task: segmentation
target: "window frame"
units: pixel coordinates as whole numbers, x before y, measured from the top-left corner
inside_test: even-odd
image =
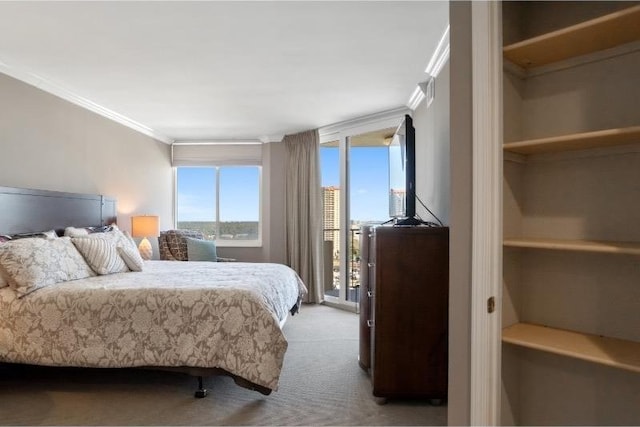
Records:
[[[258,172],[258,238],[251,240],[242,240],[222,239],[216,237],[215,242],[217,247],[263,247],[263,194],[264,190],[263,185],[263,169],[262,165],[216,165],[184,166],[173,166],[174,193],[173,208],[173,226],[176,230],[178,226],[178,168],[209,168],[215,170],[215,188],[211,189],[215,192],[215,224],[216,236],[220,235],[220,170],[226,168],[256,168]]]

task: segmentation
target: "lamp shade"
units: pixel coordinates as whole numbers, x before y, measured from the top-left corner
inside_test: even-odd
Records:
[[[159,237],[159,217],[152,215],[145,215],[143,216],[135,216],[131,217],[131,227],[132,231],[131,233],[133,237]]]

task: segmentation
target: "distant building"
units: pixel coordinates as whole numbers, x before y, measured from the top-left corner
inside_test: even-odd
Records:
[[[339,230],[340,226],[340,188],[331,186],[322,188],[323,198],[323,220],[324,240],[333,242],[333,252],[334,256],[338,253],[340,246],[340,234]]]
[[[403,189],[390,189],[389,196],[389,217],[405,217],[405,211],[406,191]]]

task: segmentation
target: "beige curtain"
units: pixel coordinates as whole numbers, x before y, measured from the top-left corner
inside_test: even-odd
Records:
[[[319,138],[317,129],[293,135],[286,135],[284,139],[286,158],[285,162],[286,172],[285,198],[286,202],[285,215],[286,250],[286,263],[297,272],[309,290],[305,302],[316,303],[322,302],[324,298],[322,258],[322,206],[320,182],[319,153]]]

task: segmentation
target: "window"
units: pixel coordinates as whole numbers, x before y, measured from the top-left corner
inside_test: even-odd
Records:
[[[261,166],[221,166],[219,167],[177,167],[176,228],[202,231],[207,239],[216,240],[220,246],[253,246],[261,244],[261,220],[260,216],[261,186]]]

